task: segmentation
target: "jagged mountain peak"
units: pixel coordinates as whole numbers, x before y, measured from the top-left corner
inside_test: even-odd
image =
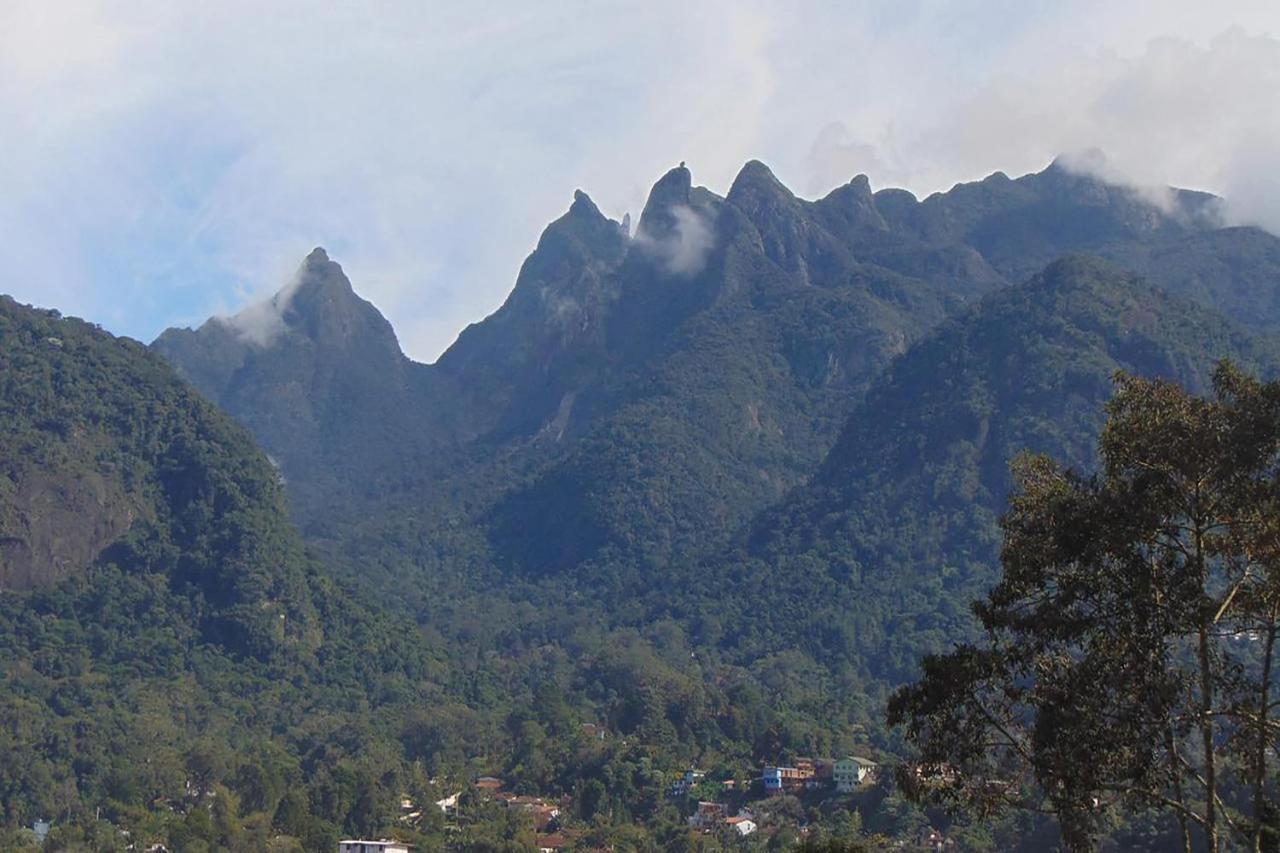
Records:
[[[774,195],[784,198],[795,198],[792,194],[763,162],[753,159],[744,164],[732,184],[727,199],[738,204],[746,198],[763,194]]]
[[[877,194],[873,193],[868,176],[860,173],[848,183],[835,189],[816,203],[815,207],[823,213],[856,228],[870,228],[876,231],[887,231],[889,226],[877,207]]]
[[[624,234],[622,224],[605,216],[585,191],[577,189],[574,193],[572,202],[567,212],[547,226],[540,238],[538,246],[530,259],[540,254],[544,254],[566,238],[581,244],[577,252],[608,257],[613,257],[621,252]]]
[[[226,356],[223,337],[209,335],[181,351],[165,338],[157,345],[192,381],[254,428],[283,465],[311,520],[335,473],[348,471],[348,454],[334,430],[389,436],[356,468],[346,492],[378,493],[391,471],[411,489],[434,495],[433,478],[455,470],[445,458],[405,466],[406,446],[428,458],[440,448],[466,449],[484,442],[527,463],[552,445],[564,449],[598,428],[630,429],[619,419],[632,405],[667,406],[679,413],[710,398],[706,426],[677,417],[676,435],[721,454],[761,454],[763,478],[726,498],[715,463],[681,487],[680,508],[715,499],[728,507],[717,524],[726,529],[763,500],[804,474],[835,434],[837,422],[878,372],[928,328],[991,291],[1025,279],[1066,252],[1097,252],[1212,306],[1230,295],[1233,317],[1260,313],[1275,323],[1280,311],[1256,296],[1280,261],[1267,260],[1280,241],[1212,238],[1186,246],[1196,260],[1177,262],[1196,276],[1170,279],[1167,246],[1184,244],[1187,229],[1142,230],[1143,212],[1120,193],[1101,207],[1023,176],[1014,180],[1000,173],[921,201],[905,191],[875,190],[861,174],[817,202],[798,199],[762,162],[745,163],[726,199],[695,185],[685,165],[668,170],[653,186],[634,240],[580,189],[544,232],[500,309],[466,329],[433,366],[373,357],[361,347],[332,346],[364,316],[341,268],[321,249],[308,256],[283,316],[287,346]],[[626,524],[607,520],[605,527],[627,542]],[[654,550],[686,548],[684,534]],[[605,470],[583,461],[585,479]],[[1124,314],[1141,332],[1142,311]],[[1088,294],[1063,301],[1070,307],[1089,302]],[[1235,273],[1234,260],[1261,258]]]
[[[683,163],[670,170],[653,185],[639,221],[638,232],[652,239],[662,239],[674,232],[677,227],[676,208],[689,206],[692,187],[692,178],[690,170]]]
[[[275,296],[273,300],[285,303],[285,307],[298,304],[300,297],[357,299],[353,288],[341,265],[331,260],[324,249],[316,248],[305,257],[293,281]]]
[[[323,248],[317,247],[306,256],[291,281],[268,300],[250,306],[223,322],[243,340],[258,349],[289,345],[301,339],[324,349],[375,351],[395,357],[400,357],[400,349],[391,325],[371,303],[357,294],[341,265],[331,259]]]

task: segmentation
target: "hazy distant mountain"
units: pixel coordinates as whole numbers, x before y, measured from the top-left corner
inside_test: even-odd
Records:
[[[228,319],[212,318],[197,331],[169,329],[153,345],[183,375],[249,428],[285,473],[295,505],[305,512],[319,512],[334,493],[345,495],[384,491],[423,462],[441,432],[427,384],[433,377],[402,354],[391,326],[373,306],[356,296],[340,267],[318,248],[305,259],[294,282],[276,300]]]

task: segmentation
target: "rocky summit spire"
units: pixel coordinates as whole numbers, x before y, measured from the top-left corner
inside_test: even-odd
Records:
[[[563,244],[568,239],[580,245],[581,250],[605,258],[611,258],[621,253],[623,246],[619,231],[619,223],[608,218],[602,213],[587,193],[579,189],[574,191],[574,200],[566,214],[553,222],[546,228],[539,242],[538,251],[553,251],[553,247]]]
[[[881,231],[889,230],[889,226],[877,206],[875,196],[871,189],[869,178],[864,174],[859,174],[848,183],[835,189],[818,202],[816,206],[820,213],[851,228],[869,228]]]
[[[392,327],[374,306],[357,295],[341,266],[330,259],[324,249],[317,247],[304,259],[293,282],[273,298],[272,304],[287,331],[303,335],[322,347],[378,352],[384,357],[399,357],[400,351]]]
[[[682,161],[680,165],[666,173],[652,188],[640,219],[637,233],[656,240],[668,237],[676,230],[677,220],[674,210],[678,207],[690,205],[691,181],[691,172]]]
[[[308,253],[290,282],[272,297],[249,306],[230,318],[213,318],[197,330],[169,329],[153,345],[206,395],[225,405],[242,368],[275,373],[282,371],[307,377],[300,387],[309,387],[319,364],[351,364],[353,369],[395,381],[405,361],[391,325],[374,306],[357,295],[340,265],[332,261],[321,247]]]

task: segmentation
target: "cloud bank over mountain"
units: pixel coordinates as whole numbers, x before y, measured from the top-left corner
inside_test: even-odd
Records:
[[[1253,35],[1236,26],[1204,42],[1172,37],[1154,38],[1135,56],[1108,52],[1064,62],[1047,62],[996,75],[967,96],[946,105],[934,117],[876,135],[860,136],[842,122],[829,123],[816,137],[807,157],[809,189],[819,192],[857,167],[894,182],[933,188],[955,174],[996,167],[991,153],[1000,151],[1021,164],[1055,150],[1068,155],[1096,151],[1087,164],[1078,156],[1069,160],[1109,180],[1151,189],[1178,182],[1222,194],[1228,202],[1226,213],[1231,220],[1280,232],[1280,105],[1274,95],[1280,85],[1280,41],[1270,35]]]
[[[649,183],[680,159],[690,162],[695,181],[723,193],[743,161],[758,156],[788,185],[816,196],[864,171],[876,187],[902,185],[922,195],[999,169],[1032,171],[1063,151],[1102,148],[1108,176],[1150,186],[1175,182],[1228,195],[1234,219],[1280,228],[1275,152],[1280,150],[1280,103],[1273,95],[1280,72],[1280,12],[1270,3],[1016,4],[879,3],[850,8],[729,2],[601,5],[589,19],[573,4],[507,5],[477,14],[472,4],[347,6],[220,4],[192,10],[155,2],[50,4],[21,0],[0,8],[0,125],[6,129],[7,154],[0,166],[0,257],[15,297],[65,306],[120,332],[148,338],[165,326],[236,311],[278,289],[310,246],[326,245],[391,318],[411,356],[432,359],[464,325],[500,305],[543,225],[569,205],[572,187],[585,187],[611,216],[640,212]]]

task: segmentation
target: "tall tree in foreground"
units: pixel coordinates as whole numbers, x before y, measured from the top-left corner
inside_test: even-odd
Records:
[[[1017,491],[1003,520],[1002,579],[974,608],[986,631],[985,641],[924,660],[922,680],[897,692],[889,704],[889,717],[920,750],[920,762],[902,777],[915,795],[985,812],[1014,804],[1055,812],[1068,848],[1086,850],[1114,809],[1158,809],[1176,818],[1182,848],[1189,852],[1198,836],[1208,850],[1219,850],[1228,838],[1258,851],[1274,848],[1269,803],[1277,741],[1274,650],[1280,606],[1280,383],[1260,383],[1224,362],[1215,373],[1213,398],[1196,398],[1170,383],[1120,375],[1100,443],[1102,472],[1082,478],[1043,457],[1024,457],[1015,463]]]

